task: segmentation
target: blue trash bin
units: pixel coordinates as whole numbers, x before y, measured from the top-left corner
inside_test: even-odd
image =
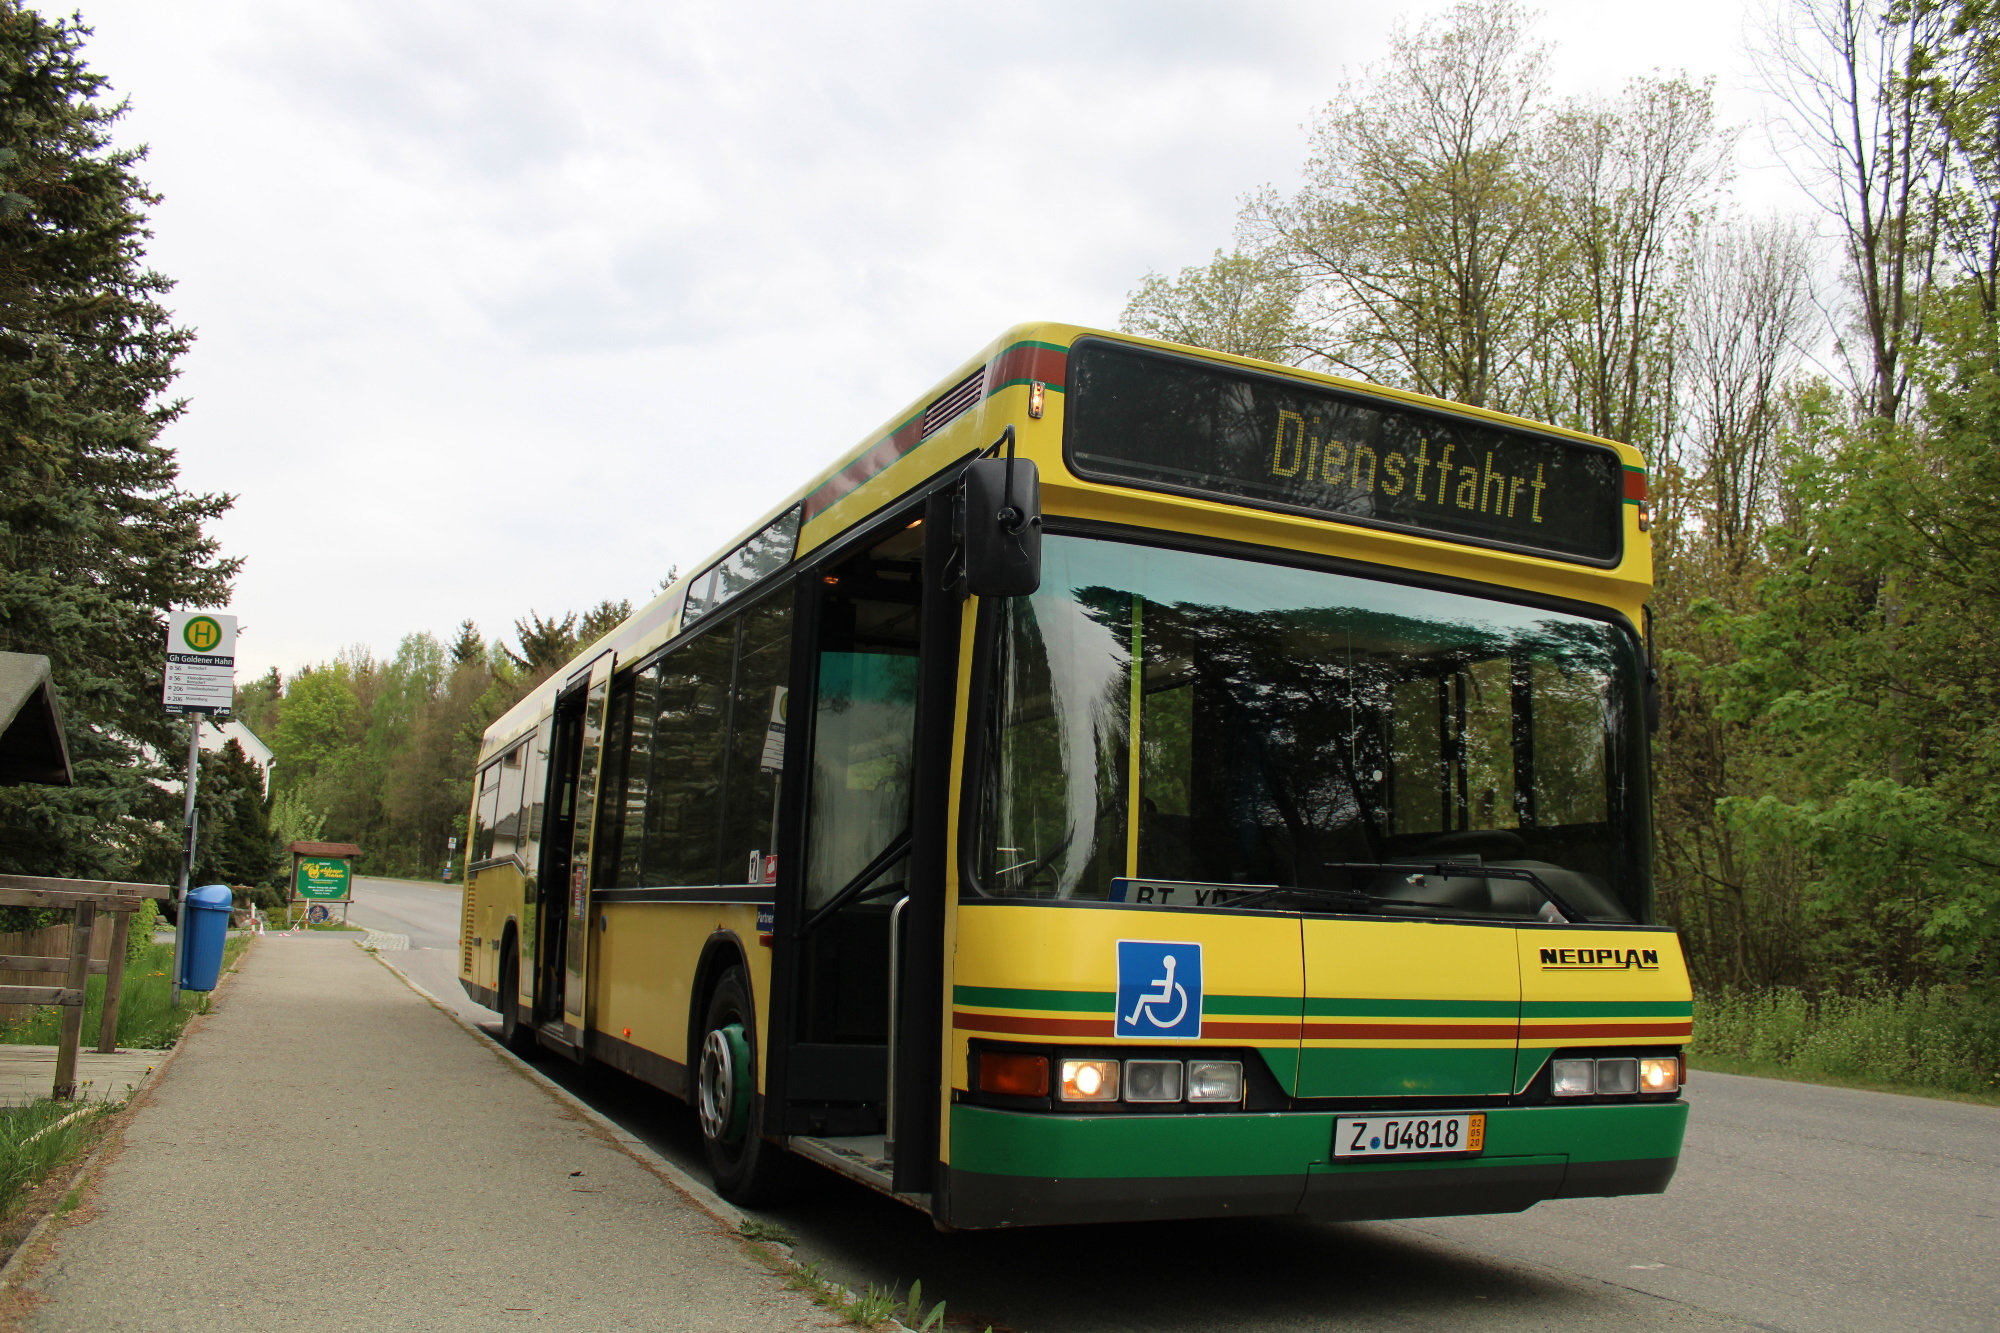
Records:
[[[190,891],[182,908],[181,929],[186,931],[180,986],[182,990],[213,991],[218,981],[226,937],[233,907],[233,893],[227,885],[202,886]]]

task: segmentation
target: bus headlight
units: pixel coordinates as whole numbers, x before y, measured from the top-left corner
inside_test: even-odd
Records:
[[[1644,1058],[1639,1063],[1639,1091],[1651,1094],[1673,1093],[1679,1091],[1682,1083],[1680,1068],[1681,1062],[1679,1056]]]
[[[1170,1060],[1128,1060],[1123,1063],[1123,1100],[1134,1103],[1179,1102],[1182,1096],[1183,1066],[1181,1062]]]
[[[1600,1059],[1596,1061],[1596,1087],[1599,1095],[1629,1095],[1639,1091],[1639,1071],[1637,1059]]]
[[[1061,1100],[1069,1102],[1115,1102],[1119,1095],[1119,1062],[1115,1060],[1080,1060],[1064,1059],[1060,1065],[1059,1094]]]
[[[1244,1093],[1243,1067],[1239,1061],[1190,1061],[1187,1066],[1187,1098],[1188,1102],[1231,1103],[1242,1102]]]
[[[1588,1059],[1559,1059],[1551,1062],[1553,1096],[1561,1097],[1592,1096],[1595,1091],[1595,1061]]]

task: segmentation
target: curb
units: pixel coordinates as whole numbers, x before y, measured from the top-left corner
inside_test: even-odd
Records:
[[[766,1249],[790,1272],[803,1272],[807,1267],[796,1258],[791,1245],[773,1241],[750,1241],[740,1233],[749,1217],[704,1184],[506,1048],[419,983],[396,968],[378,951],[369,955],[404,984],[550,1096],[600,1129],[613,1143],[682,1194],[689,1202],[721,1224],[739,1241]],[[888,1333],[912,1333],[906,1325],[892,1318],[873,1326]],[[822,1281],[854,1299],[854,1291],[823,1277]]]

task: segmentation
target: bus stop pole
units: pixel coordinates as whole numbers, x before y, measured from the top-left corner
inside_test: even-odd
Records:
[[[186,926],[186,902],[195,851],[197,814],[196,803],[202,713],[189,713],[192,722],[185,787],[183,856],[175,900],[177,908],[173,970],[170,988],[171,1003],[177,1008],[180,1003],[180,982],[185,956]]]

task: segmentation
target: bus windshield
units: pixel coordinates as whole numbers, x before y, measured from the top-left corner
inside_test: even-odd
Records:
[[[1046,539],[1041,590],[1006,603],[992,676],[998,693],[985,742],[976,892],[997,897],[1154,901],[1223,906],[1235,901],[1290,910],[1552,920],[1557,902],[1573,920],[1646,920],[1645,791],[1635,646],[1630,634],[1601,620],[1482,597],[1218,556],[1066,536]],[[1506,867],[1513,875],[1481,875],[1477,867]]]

